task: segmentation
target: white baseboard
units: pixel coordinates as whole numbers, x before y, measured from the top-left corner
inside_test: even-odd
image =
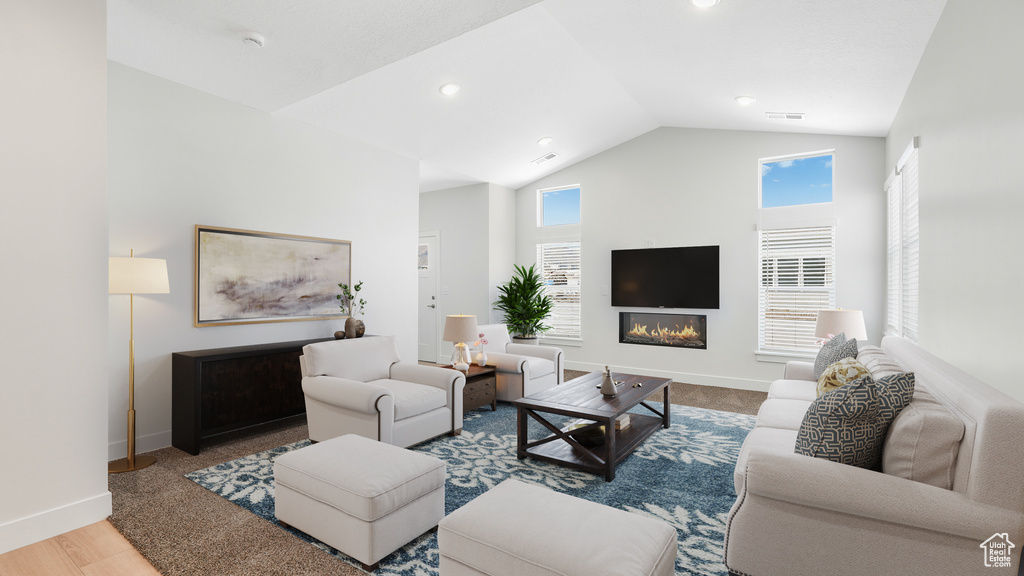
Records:
[[[678,372],[665,371],[639,367],[615,366],[610,366],[613,372],[620,372],[665,378],[670,378],[674,381],[699,385],[767,392],[771,382],[767,381]],[[592,363],[567,361],[564,367],[568,369],[592,372],[604,370],[604,365]]]
[[[7,552],[104,520],[112,514],[112,500],[110,492],[105,491],[95,496],[0,525],[0,555]]]
[[[136,437],[136,454],[139,454],[171,446],[171,430]],[[108,444],[108,461],[116,460],[127,456],[127,438],[122,440]]]

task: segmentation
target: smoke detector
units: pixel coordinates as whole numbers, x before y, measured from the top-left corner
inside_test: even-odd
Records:
[[[536,159],[532,161],[532,163],[539,165],[558,157],[558,154],[554,153],[550,153]]]
[[[767,118],[772,119],[799,120],[804,119],[805,115],[804,113],[796,113],[774,112],[766,112]]]
[[[244,35],[242,40],[244,45],[251,48],[262,48],[265,44],[265,37],[258,33],[253,32],[249,32]]]

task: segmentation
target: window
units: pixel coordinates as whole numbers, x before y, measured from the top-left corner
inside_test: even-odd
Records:
[[[761,184],[760,191],[762,208],[768,208],[826,203],[832,202],[833,184],[833,154],[828,152],[796,156],[764,159],[760,161]]]
[[[814,335],[818,310],[835,308],[834,271],[834,226],[765,230],[759,231],[760,247],[761,279],[759,289],[759,350],[763,352],[786,353],[812,353],[818,350],[818,340]]]
[[[919,203],[917,139],[915,138],[901,157],[885,185],[888,201],[887,252],[887,319],[886,334],[903,336],[916,342],[918,338],[919,316],[919,240],[918,209]]]
[[[537,190],[538,222],[538,234],[536,242],[536,262],[544,280],[546,293],[554,302],[552,313],[546,323],[553,328],[543,334],[544,338],[579,341],[581,337],[581,268],[580,215],[581,186],[573,185]]]
[[[835,267],[835,223],[833,201],[833,167],[835,152],[831,150],[797,155],[759,159],[759,263],[760,279],[758,291],[758,352],[771,356],[801,356],[815,353],[820,346],[814,332],[818,310],[835,307],[834,271]]]
[[[548,243],[537,244],[537,263],[545,283],[545,290],[554,302],[552,313],[547,322],[553,328],[544,334],[545,337],[580,339],[581,335],[581,272],[580,241],[574,242]]]
[[[546,227],[580,223],[580,187],[568,187],[547,189],[538,191],[539,195],[539,226]]]

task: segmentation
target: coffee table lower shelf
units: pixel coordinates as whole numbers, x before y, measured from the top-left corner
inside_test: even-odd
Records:
[[[553,434],[539,440],[526,444],[524,448],[517,452],[517,458],[522,459],[527,456],[540,460],[567,466],[603,475],[610,481],[614,476],[614,467],[630,454],[646,439],[663,426],[663,418],[635,413],[630,413],[630,423],[628,427],[614,432],[614,453],[609,467],[608,443],[605,439],[598,445],[591,447],[571,444],[560,436]],[[567,428],[562,428],[562,434],[570,433]]]

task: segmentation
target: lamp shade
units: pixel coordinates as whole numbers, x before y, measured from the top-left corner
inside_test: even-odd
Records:
[[[447,315],[442,339],[447,342],[457,343],[472,342],[478,340],[479,336],[476,319],[476,315]]]
[[[158,294],[169,293],[169,285],[166,261],[162,259],[140,258],[109,257],[109,294]]]
[[[863,313],[859,310],[833,309],[835,310],[822,310],[818,312],[815,330],[815,337],[822,338],[829,338],[844,332],[847,338],[866,340],[867,336]]]

